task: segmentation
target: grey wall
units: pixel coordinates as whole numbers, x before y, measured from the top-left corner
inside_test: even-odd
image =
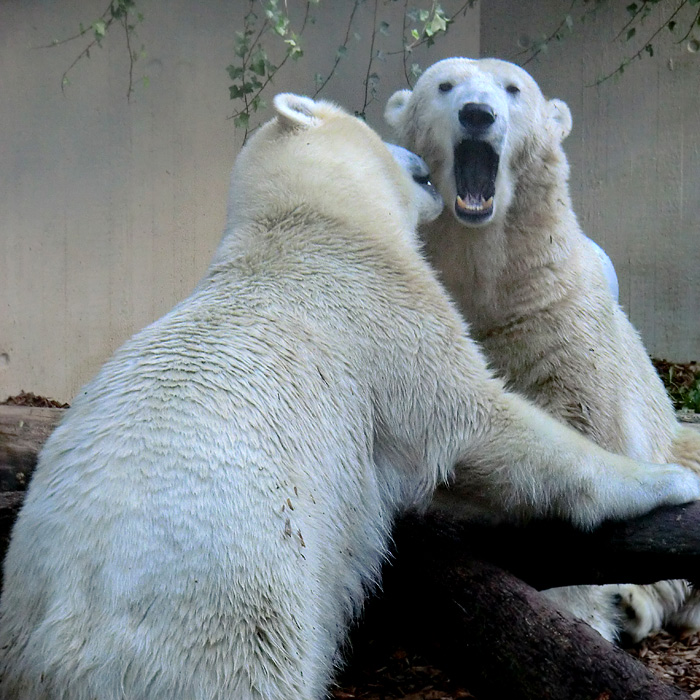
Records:
[[[233,32],[241,26],[241,2],[149,0],[139,35],[148,56],[136,64],[136,76],[150,75],[148,88],[138,83],[130,104],[125,99],[128,65],[124,46],[115,35],[76,68],[63,95],[59,77],[80,50],[74,43],[46,50],[35,47],[72,34],[80,22],[88,22],[104,9],[98,1],[2,0],[0,10],[0,399],[24,389],[68,401],[124,340],[185,297],[203,273],[222,232],[230,166],[242,140],[227,117],[232,112],[225,66],[232,60]],[[578,32],[528,67],[548,95],[564,98],[572,108],[575,129],[565,144],[571,161],[573,199],[584,229],[608,250],[619,272],[622,300],[652,354],[680,361],[700,359],[700,223],[700,57],[665,37],[664,58],[634,63],[619,81],[585,87],[621,57],[621,47],[610,40],[625,11],[615,16],[602,12]],[[563,10],[559,0],[522,3],[511,0],[491,0],[469,12],[441,43],[414,58],[424,66],[449,55],[492,55],[513,59],[519,41],[554,29]],[[306,59],[286,66],[272,89],[311,92],[314,72],[327,72],[344,33],[350,4],[322,1],[317,11],[319,21],[309,29]],[[373,3],[360,5],[348,53],[326,95],[353,110],[362,107]],[[386,135],[380,115],[387,97],[404,83],[399,56],[387,55],[376,100],[368,106],[368,121]],[[388,36],[379,35],[377,47],[387,54],[398,49],[401,3],[380,4],[393,10]],[[462,3],[445,2],[446,9]]]
[[[222,1],[152,0],[143,3],[146,20],[137,31],[148,55],[136,64],[136,78],[149,74],[148,88],[138,83],[130,104],[126,99],[128,64],[124,43],[115,34],[77,66],[63,95],[60,76],[83,47],[78,42],[48,49],[35,48],[75,33],[80,22],[89,23],[105,8],[96,0],[53,2],[46,0],[3,0],[0,4],[0,276],[0,400],[23,389],[67,402],[124,340],[186,296],[203,273],[222,232],[230,167],[241,140],[228,117],[233,111],[225,68],[233,58],[233,33],[241,27],[243,2]],[[351,3],[326,0],[314,10],[319,21],[308,31],[306,59],[287,65],[275,81],[273,91],[311,92],[314,72],[327,72],[345,33]],[[359,7],[347,56],[325,94],[352,110],[361,109],[372,22],[372,2]],[[414,59],[426,65],[450,54],[478,55],[479,9],[471,10],[437,51],[418,51]],[[404,86],[400,57],[390,55],[376,68],[382,76],[377,97],[367,111],[369,122],[379,127],[384,103],[393,90]],[[376,48],[388,53],[400,49],[401,3],[381,4],[381,11],[391,10],[389,36],[378,35]],[[445,2],[446,9],[462,3]]]
[[[572,193],[576,211],[586,232],[603,246],[614,261],[620,279],[622,303],[653,355],[677,361],[700,360],[700,54],[689,52],[687,42],[679,43],[667,30],[655,41],[656,58],[636,61],[627,68],[621,78],[588,88],[598,77],[614,69],[631,47],[613,39],[628,17],[623,3],[608,3],[564,41],[551,43],[549,52],[526,66],[548,96],[564,98],[573,112],[573,132],[564,144],[570,160]],[[518,46],[555,30],[568,5],[557,0],[534,2],[491,0],[482,6],[481,54],[517,60]],[[638,33],[643,37],[650,35],[661,15],[655,14]],[[673,3],[665,3],[666,15]]]

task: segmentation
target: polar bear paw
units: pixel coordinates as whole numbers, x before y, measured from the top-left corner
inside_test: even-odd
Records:
[[[625,584],[613,584],[598,586],[575,586],[551,589],[541,592],[549,601],[559,608],[586,622],[607,640],[626,646],[638,643],[650,635],[663,629],[677,630],[682,628],[687,633],[695,631],[700,624],[700,592],[696,591],[691,594],[691,588],[686,581],[677,580],[659,582],[647,585]]]
[[[646,512],[656,507],[664,505],[678,505],[700,499],[700,477],[687,468],[674,464],[654,464],[648,463],[635,476],[636,487],[632,489],[638,493],[627,493],[631,498],[627,504],[620,504],[621,508],[617,512],[619,517],[632,517]]]
[[[620,585],[618,593],[615,598],[615,603],[620,612],[620,627],[618,638],[623,645],[636,644],[650,635],[670,625],[675,616],[682,610],[691,590],[687,582],[680,580],[663,581],[648,585]]]

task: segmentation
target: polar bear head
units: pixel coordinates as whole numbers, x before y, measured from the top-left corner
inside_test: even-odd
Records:
[[[454,215],[459,222],[470,227],[482,226],[506,215],[520,176],[531,164],[534,159],[547,160],[571,130],[571,114],[566,104],[560,100],[546,100],[533,78],[523,69],[509,62],[493,59],[452,58],[439,61],[422,74],[413,90],[402,90],[391,96],[385,111],[385,119],[394,129],[401,143],[425,158],[440,192],[448,206],[452,203]]]
[[[356,227],[366,231],[398,230],[411,236],[418,224],[435,219],[443,209],[442,199],[429,180],[427,167],[422,159],[400,147],[384,143],[372,129],[334,104],[288,93],[276,95],[273,102],[276,117],[260,128],[240,152],[232,173],[228,210],[228,231],[232,231],[243,221],[273,221],[296,209],[310,210],[328,217],[350,221]]]

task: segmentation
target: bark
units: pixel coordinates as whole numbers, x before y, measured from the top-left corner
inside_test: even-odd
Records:
[[[422,517],[411,515],[405,517],[397,524],[396,539],[407,547],[419,545],[440,551],[440,555],[446,562],[454,551],[476,558],[488,560],[516,575],[537,589],[566,585],[597,583],[648,583],[664,579],[683,578],[700,584],[700,501],[684,505],[659,508],[645,515],[626,521],[610,521],[592,532],[583,532],[562,521],[536,521],[526,524],[483,525],[472,523],[458,523],[438,514]]]
[[[391,630],[392,637],[419,651],[426,660],[450,673],[453,680],[464,683],[480,700],[662,700],[689,698],[687,694],[662,682],[640,662],[618,647],[611,645],[585,624],[555,610],[532,588],[508,572],[489,562],[452,555],[447,563],[440,548],[427,548],[412,542],[408,548],[399,543],[396,565],[386,572],[383,599],[370,607],[362,634],[371,635],[378,630]]]

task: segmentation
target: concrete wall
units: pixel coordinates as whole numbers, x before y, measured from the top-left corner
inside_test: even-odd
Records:
[[[46,49],[35,48],[74,33],[79,23],[92,21],[104,8],[98,0],[3,0],[0,4],[0,346],[0,400],[23,389],[67,401],[125,339],[185,297],[202,274],[221,235],[230,167],[241,140],[228,117],[232,112],[225,66],[232,61],[234,31],[241,27],[243,2],[222,1],[151,0],[143,6],[147,19],[138,31],[148,56],[136,64],[136,78],[149,74],[149,87],[137,83],[131,102],[126,101],[128,65],[124,44],[116,34],[75,69],[63,95],[60,76],[83,47],[77,43]],[[619,272],[622,300],[652,354],[680,361],[700,359],[700,223],[700,58],[664,34],[655,59],[635,62],[618,81],[586,88],[600,73],[617,65],[624,47],[610,41],[626,12],[603,10],[579,31],[528,67],[548,95],[564,98],[573,110],[574,129],[566,144],[572,167],[573,198],[584,229],[608,250]],[[554,29],[563,11],[560,0],[533,3],[494,0],[469,12],[443,42],[413,58],[424,66],[451,55],[491,55],[513,59],[519,43]],[[351,3],[322,2],[316,11],[318,22],[309,29],[306,58],[284,67],[273,89],[312,92],[314,72],[327,73],[344,35]],[[361,109],[374,3],[360,4],[348,53],[326,94],[351,109]],[[377,97],[367,110],[369,122],[385,134],[380,115],[388,94],[405,85],[399,56],[402,3],[378,3],[381,12],[393,11],[388,36],[378,35],[376,48],[387,53]],[[444,2],[447,11],[461,2]]]
[[[600,76],[612,71],[633,46],[613,39],[628,17],[623,3],[606,3],[568,38],[551,44],[548,52],[526,66],[548,96],[564,98],[573,112],[574,128],[565,145],[571,165],[573,202],[585,231],[606,249],[616,265],[621,287],[621,301],[653,355],[677,361],[700,360],[700,54],[688,51],[688,42],[675,43],[678,39],[665,30],[655,42],[655,57],[633,62],[619,79],[588,88]],[[522,61],[519,47],[555,30],[568,6],[558,0],[521,3],[510,0],[492,0],[482,8],[481,54]],[[648,37],[661,15],[656,13],[637,34]],[[676,6],[672,3],[663,3],[667,15]],[[696,8],[684,8],[693,15]]]
[[[85,45],[79,42],[41,49],[37,47],[74,34],[80,22],[89,23],[103,11],[105,3],[96,1],[3,0],[0,4],[0,257],[0,400],[23,389],[67,402],[124,340],[186,296],[203,273],[222,232],[230,166],[242,140],[227,117],[233,112],[225,66],[232,62],[234,31],[241,28],[243,2],[154,0],[143,4],[146,20],[137,31],[148,55],[136,64],[135,78],[150,75],[148,88],[137,82],[131,102],[127,102],[128,66],[126,46],[116,33],[70,74],[71,83],[62,95],[61,75]],[[287,66],[275,81],[274,91],[311,92],[314,73],[329,71],[338,45],[342,42],[352,4],[328,1],[314,9],[318,22],[308,31],[306,59]],[[326,95],[353,109],[361,109],[374,4],[362,3],[356,15],[348,53]],[[425,65],[451,54],[479,55],[479,8],[470,11],[441,45],[414,57]],[[384,103],[393,90],[405,86],[399,56],[390,56],[375,68],[382,76],[377,97],[367,111],[369,122],[379,127]],[[401,3],[377,5],[390,24],[388,36],[378,35],[375,50],[400,51]],[[445,2],[446,10],[461,3]]]

